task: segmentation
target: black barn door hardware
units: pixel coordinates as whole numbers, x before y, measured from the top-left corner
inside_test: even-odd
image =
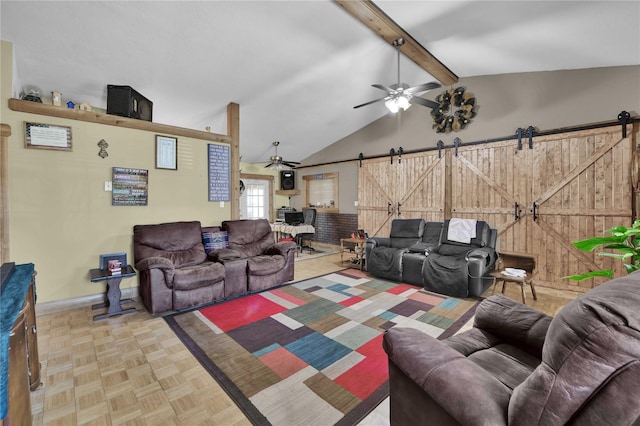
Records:
[[[391,148],[390,151],[390,164],[393,164],[393,158],[395,154],[395,152],[394,148]]]
[[[519,208],[519,205],[516,201],[514,204],[514,220],[517,221],[520,219],[520,215],[521,211]]]
[[[437,143],[438,153],[438,158],[442,158],[442,150],[444,147],[444,142],[441,140],[440,139]]]
[[[392,203],[390,202],[388,202],[387,207],[387,214],[390,215],[392,214]]]
[[[401,204],[399,201],[397,204],[397,215],[400,216],[401,214],[401,209],[400,211]]]
[[[458,148],[461,143],[461,142],[460,138],[456,137],[454,140],[455,154],[456,158],[458,155]]]
[[[363,153],[360,153],[358,157],[359,161],[359,167],[362,167],[362,163],[364,159],[364,157]]]
[[[529,149],[533,149],[533,136],[535,129],[533,126],[529,126],[527,129],[529,140]]]
[[[533,215],[533,218],[534,222],[537,221],[538,217],[538,210],[537,212],[538,207],[539,207],[535,201],[534,201],[532,205],[532,209],[531,211]]]
[[[398,164],[402,163],[401,162],[401,157],[404,151],[402,147],[399,147],[398,152]]]
[[[617,118],[620,122],[622,126],[622,137],[625,138],[627,137],[627,125],[630,121],[631,123],[630,117],[630,113],[626,111],[622,111],[618,116]]]

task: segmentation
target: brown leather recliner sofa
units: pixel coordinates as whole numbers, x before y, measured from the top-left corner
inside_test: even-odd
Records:
[[[268,220],[224,221],[221,228],[229,234],[229,249],[221,249],[207,254],[203,244],[201,223],[197,221],[134,226],[134,253],[135,267],[139,272],[140,295],[147,310],[154,314],[205,304],[276,286],[293,279],[296,245],[292,242],[276,244]],[[217,230],[217,227],[209,227],[204,230]]]
[[[297,247],[296,243],[290,241],[284,242],[274,242],[274,235],[268,220],[264,219],[250,220],[241,220],[223,221],[221,228],[228,233],[229,247],[209,253],[210,259],[225,265],[244,262],[246,274],[242,276],[235,276],[235,285],[241,285],[249,292],[261,291],[294,279],[294,266]]]
[[[630,275],[609,281],[568,303],[554,318],[500,295],[492,296],[481,302],[477,309],[472,329],[441,341],[413,329],[392,327],[384,336],[383,345],[389,357],[390,417],[392,425],[432,424],[439,425],[640,425],[640,291],[640,270]]]

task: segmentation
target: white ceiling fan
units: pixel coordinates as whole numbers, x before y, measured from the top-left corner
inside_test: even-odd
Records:
[[[355,106],[354,109],[369,105],[381,101],[385,101],[385,105],[391,113],[396,113],[401,109],[406,110],[414,103],[433,109],[439,107],[438,103],[422,98],[416,94],[441,87],[439,83],[435,82],[431,82],[411,87],[407,84],[400,82],[400,52],[399,47],[403,45],[405,41],[401,38],[397,38],[393,43],[397,50],[397,82],[388,87],[381,84],[373,84],[372,86],[387,92],[387,96],[377,99]]]
[[[286,167],[294,168],[301,163],[293,161],[287,161],[277,154],[277,149],[280,143],[279,141],[275,141],[271,144],[275,147],[275,155],[270,156],[270,161],[264,168],[272,167],[276,169],[282,169]]]

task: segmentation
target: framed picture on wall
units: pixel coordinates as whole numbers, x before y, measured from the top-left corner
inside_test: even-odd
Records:
[[[72,151],[72,142],[71,127],[45,124],[39,123],[25,122],[25,148],[47,149],[67,151]]]
[[[162,169],[177,170],[177,138],[158,135],[156,135],[156,169]]]

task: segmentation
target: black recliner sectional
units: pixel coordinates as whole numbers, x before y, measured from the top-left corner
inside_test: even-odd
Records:
[[[463,222],[468,225],[472,222],[457,219],[447,220],[443,222],[426,222],[422,219],[394,219],[392,223],[389,238],[375,237],[367,239],[365,249],[367,271],[372,275],[391,280],[422,286],[427,290],[455,297],[478,297],[494,282],[488,274],[494,269],[496,258],[497,231],[483,221],[475,221],[475,232],[469,234],[468,241],[458,238],[454,231],[455,225]]]

